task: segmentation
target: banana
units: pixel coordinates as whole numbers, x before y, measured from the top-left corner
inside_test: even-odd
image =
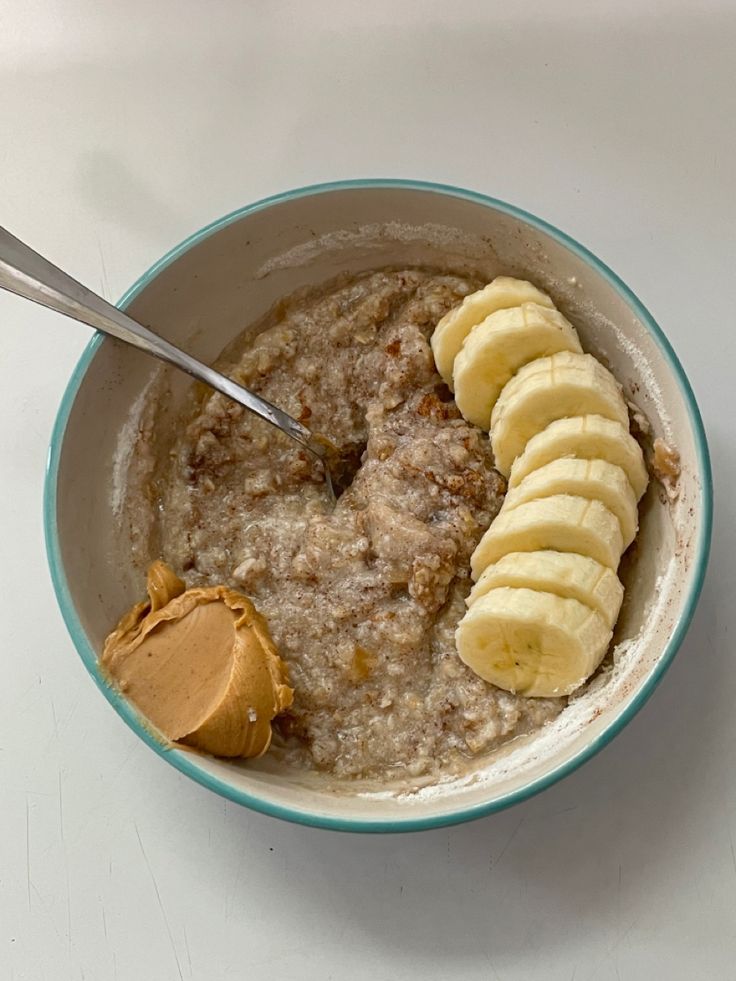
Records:
[[[491,412],[502,389],[520,368],[532,361],[563,351],[583,353],[575,328],[555,309],[528,302],[514,308],[498,310],[472,328],[454,361],[453,380],[456,403],[465,419],[485,430],[489,430]]]
[[[568,495],[557,495],[543,499],[527,502],[507,511],[502,509],[483,536],[471,557],[472,579],[477,580],[486,567],[510,552],[527,552],[546,549],[564,552],[574,552],[588,556],[616,571],[623,549],[623,540],[619,523],[615,515],[599,501]]]
[[[557,419],[590,414],[596,414],[618,422],[623,426],[628,426],[628,411],[618,384],[610,373],[591,355],[567,352],[559,353],[527,364],[505,386],[494,407],[491,417],[491,437],[496,466],[504,476],[508,476],[513,462],[523,451],[529,439]]]
[[[499,276],[488,287],[471,295],[439,322],[430,341],[438,370],[453,392],[463,418],[489,432],[497,469],[509,479],[505,504],[470,556],[474,586],[466,601],[468,609],[455,632],[459,657],[482,678],[506,690],[533,697],[564,696],[576,690],[597,668],[606,653],[623,598],[623,587],[616,574],[622,551],[632,543],[638,528],[637,503],[647,488],[648,476],[640,446],[630,434],[628,410],[620,386],[611,373],[591,355],[584,354],[574,327],[557,311],[549,297],[524,281]]]
[[[497,311],[514,307],[530,302],[552,309],[554,305],[548,296],[526,281],[500,275],[484,288],[465,297],[461,304],[450,311],[439,321],[431,339],[431,345],[438,371],[449,387],[453,389],[453,364],[467,336],[475,326]]]
[[[469,607],[491,590],[501,587],[524,588],[554,594],[563,598],[577,600],[600,614],[607,626],[612,629],[618,616],[623,598],[623,586],[614,572],[587,556],[571,553],[546,550],[531,552],[516,552],[505,555],[493,564],[486,567],[466,601]]]
[[[531,473],[560,457],[574,457],[580,459],[602,459],[621,468],[626,474],[638,501],[646,490],[648,478],[641,448],[628,431],[628,427],[597,415],[586,415],[556,420],[530,439],[523,452],[516,460],[511,469],[508,482],[509,489],[515,488]]]
[[[456,645],[460,657],[470,668],[487,681],[509,691],[532,697],[552,697],[570,694],[590,676],[604,658],[612,633],[599,614],[577,600],[524,588],[493,588],[471,606],[456,630]]]
[[[624,551],[630,545],[636,535],[638,524],[637,501],[626,474],[620,467],[601,459],[585,460],[570,458],[559,458],[532,472],[506,495],[502,509],[511,510],[522,503],[561,494],[567,494],[600,501],[618,518],[622,534]]]

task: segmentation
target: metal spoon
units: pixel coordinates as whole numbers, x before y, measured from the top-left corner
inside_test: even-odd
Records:
[[[329,440],[314,433],[284,411],[196,359],[140,324],[68,275],[0,226],[0,287],[83,323],[125,342],[176,367],[240,404],[299,443],[321,464],[332,503],[337,499],[327,459],[328,453],[335,450]]]

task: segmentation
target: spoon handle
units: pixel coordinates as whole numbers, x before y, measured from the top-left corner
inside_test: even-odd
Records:
[[[175,366],[239,403],[263,419],[285,432],[323,461],[324,450],[309,429],[282,410],[191,356],[133,319],[75,280],[0,226],[0,287],[90,326]]]

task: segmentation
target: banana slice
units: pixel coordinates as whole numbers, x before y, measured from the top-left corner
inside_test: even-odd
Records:
[[[618,616],[623,598],[623,586],[614,572],[587,556],[577,554],[547,550],[530,552],[515,552],[506,555],[493,564],[486,567],[470,594],[466,602],[469,607],[491,590],[501,587],[525,588],[548,593],[568,599],[574,599],[599,613],[608,627],[612,629]]]
[[[634,539],[638,525],[637,501],[626,474],[620,467],[601,459],[585,460],[570,458],[562,458],[553,461],[529,474],[522,482],[508,492],[503,504],[503,510],[511,510],[523,503],[562,494],[567,494],[600,501],[617,517],[621,528],[624,551]]]
[[[626,473],[637,500],[641,498],[648,484],[648,476],[640,446],[628,431],[628,427],[598,415],[586,415],[556,420],[529,440],[522,455],[518,457],[512,466],[508,481],[509,489],[517,487],[528,475],[560,457],[574,457],[580,459],[602,459],[621,468]]]
[[[567,352],[561,352],[550,357],[537,360],[523,367],[503,389],[494,407],[491,418],[491,437],[496,466],[504,476],[508,476],[513,462],[523,451],[529,439],[557,419],[590,414],[597,414],[628,427],[628,411],[618,384],[610,373],[591,355]]]
[[[527,552],[545,549],[586,555],[613,570],[617,568],[623,549],[623,540],[618,518],[599,501],[567,495],[557,495],[540,500],[527,502],[507,511],[502,509],[482,538],[471,557],[472,579],[477,580],[486,567],[510,552]]]
[[[466,420],[484,429],[489,430],[491,412],[502,389],[517,371],[529,362],[563,351],[582,353],[582,348],[574,327],[555,309],[528,302],[514,308],[499,310],[472,328],[454,361],[453,380],[456,403]]]
[[[569,695],[594,672],[604,657],[611,638],[611,631],[598,613],[576,600],[530,589],[501,587],[493,589],[473,603],[456,630],[457,650],[462,660],[483,679],[503,689],[530,697],[551,697]]]
[[[475,326],[497,311],[514,307],[530,302],[552,309],[554,305],[548,296],[528,282],[510,277],[498,276],[485,288],[465,297],[461,304],[450,311],[439,321],[431,339],[431,345],[438,371],[449,387],[453,389],[453,364],[467,336]]]

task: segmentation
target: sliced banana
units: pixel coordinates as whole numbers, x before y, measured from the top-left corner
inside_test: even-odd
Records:
[[[577,333],[546,296],[528,282],[498,276],[489,286],[470,296],[440,321],[430,341],[438,370],[453,391],[458,408],[468,421],[490,431],[496,467],[509,481],[504,505],[472,554],[470,567],[476,584],[467,600],[468,610],[457,628],[456,639],[459,656],[481,677],[502,688],[535,698],[567,695],[584,683],[604,658],[622,602],[623,587],[616,574],[622,551],[632,543],[638,528],[637,503],[649,482],[642,451],[629,432],[628,410],[618,381],[594,357],[583,353]]]
[[[556,420],[530,439],[523,452],[515,461],[511,469],[508,484],[510,489],[517,487],[528,475],[560,457],[573,457],[581,459],[602,459],[621,468],[626,474],[638,501],[646,490],[648,477],[641,448],[625,426],[598,415],[586,415]]]
[[[520,455],[529,439],[557,419],[595,413],[628,426],[628,411],[619,386],[611,374],[591,355],[567,352],[561,352],[550,357],[537,360],[523,367],[504,388],[494,407],[491,418],[491,437],[496,466],[507,477],[515,458]]]
[[[638,525],[637,501],[626,474],[619,466],[600,459],[588,460],[569,458],[560,458],[531,473],[515,487],[508,492],[503,504],[504,510],[511,510],[521,504],[561,494],[567,494],[600,501],[617,517],[622,531],[624,551],[634,539]]]
[[[623,540],[618,518],[599,501],[567,495],[558,495],[540,500],[527,502],[507,511],[502,509],[483,536],[471,557],[472,579],[477,580],[486,567],[511,552],[527,552],[545,549],[587,555],[603,565],[616,570],[623,550]]]
[[[553,594],[568,599],[574,599],[599,613],[608,627],[612,629],[618,616],[623,598],[623,587],[616,574],[590,557],[573,553],[544,550],[530,552],[516,552],[505,555],[495,563],[486,567],[466,601],[469,607],[491,590],[501,587],[525,588]]]
[[[612,632],[599,614],[577,600],[524,588],[499,587],[489,591],[471,606],[456,630],[456,644],[461,659],[483,679],[506,690],[531,697],[564,696],[574,691],[595,671],[605,655]]]
[[[438,371],[449,387],[453,389],[453,364],[467,336],[475,326],[497,311],[518,306],[529,301],[544,307],[553,307],[552,299],[527,281],[499,275],[485,288],[465,297],[461,304],[450,311],[439,321],[431,339],[431,345]]]
[[[491,412],[502,389],[520,368],[532,361],[563,351],[582,353],[582,348],[574,327],[555,309],[529,302],[513,308],[499,310],[472,328],[454,361],[453,380],[456,404],[466,420],[486,430],[490,427]]]

